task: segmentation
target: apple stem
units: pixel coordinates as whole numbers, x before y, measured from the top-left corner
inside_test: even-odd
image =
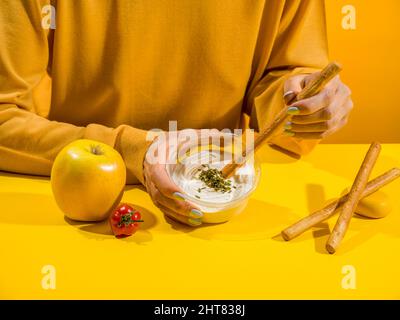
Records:
[[[91,148],[91,153],[95,155],[102,155],[103,153],[103,151],[100,145],[92,145]]]

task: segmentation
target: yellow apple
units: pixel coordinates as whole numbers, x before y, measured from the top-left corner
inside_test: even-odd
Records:
[[[85,221],[100,221],[105,219],[118,204],[122,196],[126,180],[126,168],[123,160],[120,154],[110,146],[100,142],[84,139],[73,141],[60,151],[53,164],[51,174],[51,184],[53,193],[57,204],[67,217],[74,220]]]

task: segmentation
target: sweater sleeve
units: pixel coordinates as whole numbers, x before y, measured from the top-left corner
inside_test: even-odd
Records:
[[[111,128],[95,123],[83,127],[55,121],[47,120],[46,102],[49,106],[51,87],[48,72],[51,48],[49,39],[51,35],[49,30],[41,27],[41,9],[45,1],[35,0],[33,1],[5,1],[1,3],[0,18],[0,82],[0,170],[37,175],[50,175],[52,163],[58,152],[66,145],[74,140],[84,138],[103,142],[113,147],[120,152],[125,161],[127,168],[127,183],[134,183],[143,182],[142,164],[147,147],[150,142],[146,140],[146,131],[123,125],[116,128]],[[39,96],[37,87],[48,94]]]
[[[249,94],[250,126],[256,129],[261,129],[271,123],[282,108],[284,108],[283,91],[285,81],[291,76],[299,74],[308,74],[318,71],[328,63],[328,55],[325,19],[325,9],[323,0],[286,0],[281,8],[282,12],[278,28],[273,36],[273,42],[270,48],[261,45],[261,49],[269,52],[259,53],[259,77],[255,79]],[[320,140],[305,140],[281,135],[275,138],[272,143],[282,148],[300,155],[308,153]],[[265,33],[270,31],[261,29],[259,38],[263,39]]]

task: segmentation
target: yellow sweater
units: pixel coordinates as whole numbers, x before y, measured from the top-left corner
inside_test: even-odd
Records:
[[[45,16],[42,9],[50,0],[25,0],[0,2],[0,170],[49,176],[53,160],[62,147],[75,139],[86,138],[105,142],[118,150],[126,162],[130,184],[142,181],[142,162],[147,146],[145,131],[153,128],[168,129],[168,120],[178,120],[178,128],[237,128],[243,113],[250,114],[250,124],[256,128],[265,126],[283,106],[283,83],[290,75],[315,71],[328,63],[323,0],[134,0],[64,0],[50,1],[56,11],[56,29],[43,28],[42,23]],[[308,151],[315,143],[282,136],[276,139],[275,144],[300,154]]]

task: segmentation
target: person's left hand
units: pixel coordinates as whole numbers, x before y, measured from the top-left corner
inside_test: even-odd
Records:
[[[322,139],[332,134],[340,129],[347,123],[350,112],[353,107],[350,89],[341,81],[339,75],[332,79],[320,93],[310,98],[298,101],[294,103],[290,104],[290,102],[305,86],[309,81],[318,76],[319,72],[308,75],[297,75],[290,78],[286,81],[284,88],[284,97],[285,101],[288,105],[288,113],[293,114],[292,121],[286,124],[284,134],[303,139]]]

